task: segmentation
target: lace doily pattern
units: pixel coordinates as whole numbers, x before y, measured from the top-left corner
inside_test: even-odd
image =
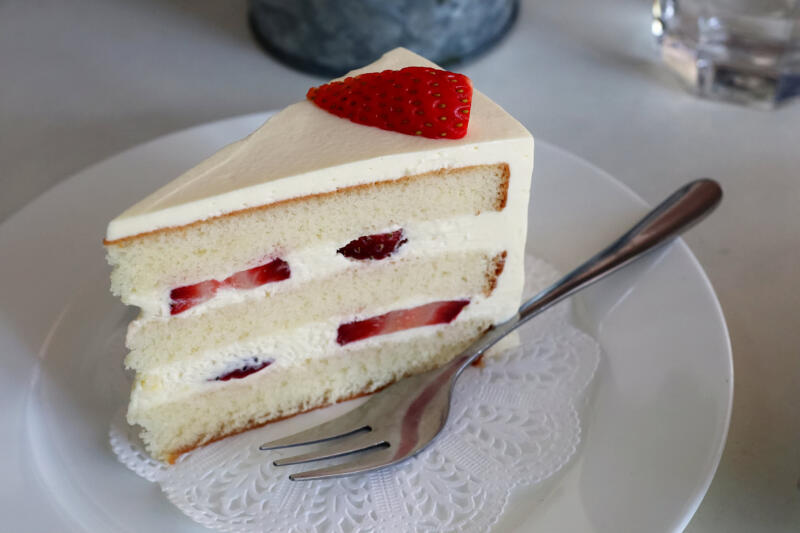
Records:
[[[119,460],[132,471],[151,482],[158,482],[168,470],[168,466],[161,462],[153,459],[146,453],[144,445],[139,436],[139,428],[128,425],[125,416],[125,408],[118,411],[112,420],[109,435],[110,444],[113,451]]]
[[[297,454],[296,450],[260,452],[257,447],[266,440],[261,429],[243,433],[184,455],[172,468],[148,458],[134,428],[127,426],[122,412],[113,419],[110,432],[111,447],[121,462],[142,477],[160,484],[169,500],[196,522],[216,530],[247,533],[261,531],[342,533],[349,532],[457,531],[484,532],[498,520],[515,486],[538,484],[562,469],[576,453],[581,434],[578,406],[601,358],[598,344],[569,321],[569,307],[561,304],[521,328],[519,346],[487,360],[482,368],[468,368],[457,384],[448,425],[433,445],[411,460],[381,471],[344,478],[305,482],[290,482],[287,474],[308,469],[308,465],[277,468],[271,462],[284,455]],[[526,295],[532,295],[559,275],[548,264],[528,256]]]

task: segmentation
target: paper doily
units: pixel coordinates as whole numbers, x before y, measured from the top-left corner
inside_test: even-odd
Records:
[[[485,361],[484,368],[468,368],[457,383],[451,413],[445,430],[429,448],[407,462],[376,472],[344,478],[302,482],[288,481],[288,473],[310,469],[308,464],[277,468],[271,462],[281,456],[297,454],[297,450],[262,452],[257,447],[264,442],[263,429],[246,432],[191,452],[169,467],[148,457],[138,436],[138,429],[128,426],[122,409],[112,421],[109,441],[121,463],[149,481],[157,482],[171,502],[199,524],[222,531],[247,533],[259,531],[341,533],[349,532],[456,531],[484,532],[498,520],[515,486],[540,483],[564,467],[575,454],[582,433],[577,408],[600,360],[600,345],[570,322],[568,305],[562,304],[520,327],[520,346]],[[559,277],[549,264],[530,256],[526,257],[526,298]]]

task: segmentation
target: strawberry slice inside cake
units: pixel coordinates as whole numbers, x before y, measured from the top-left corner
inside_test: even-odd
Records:
[[[452,301],[435,302],[408,309],[393,311],[378,316],[343,324],[338,327],[336,341],[340,346],[378,335],[383,335],[414,328],[448,323],[455,319],[464,307],[468,304],[470,300],[456,300]]]
[[[534,139],[515,119],[477,90],[466,76],[445,71],[405,49],[395,49],[376,62],[308,92],[306,99],[282,110],[246,138],[229,145],[122,213],[109,224],[105,241],[113,291],[124,303],[141,307],[141,314],[128,326],[126,367],[135,372],[127,418],[142,428],[142,437],[152,457],[169,462],[194,448],[265,423],[375,391],[405,377],[432,369],[450,360],[488,328],[513,316],[520,303]]]
[[[280,259],[276,259],[265,264],[235,273],[221,281],[213,280],[208,280],[193,284],[175,288],[170,291],[170,314],[175,315],[187,310],[214,297],[220,288],[247,289],[259,287],[267,283],[285,280],[292,276],[288,263]]]

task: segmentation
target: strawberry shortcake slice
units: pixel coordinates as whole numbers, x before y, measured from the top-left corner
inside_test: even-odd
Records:
[[[122,213],[109,223],[105,241],[113,294],[142,310],[128,328],[126,367],[136,372],[127,417],[142,428],[142,437],[152,457],[169,462],[191,449],[265,423],[376,391],[399,379],[443,365],[488,328],[513,316],[520,302],[534,138],[520,123],[476,89],[466,76],[446,71],[405,49],[395,49],[372,64],[310,91],[305,99],[282,110],[246,138],[229,145]]]

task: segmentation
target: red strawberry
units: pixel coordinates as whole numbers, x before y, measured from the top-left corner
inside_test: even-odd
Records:
[[[423,326],[448,323],[455,319],[464,307],[468,304],[470,300],[452,300],[435,302],[408,309],[395,311],[363,320],[343,324],[339,326],[337,333],[337,344],[343,345],[377,335],[381,335]]]
[[[284,280],[290,278],[291,272],[288,263],[281,259],[276,259],[268,263],[244,271],[238,272],[222,281],[223,286],[239,289],[248,289],[258,287],[267,283],[271,282]]]
[[[464,75],[427,67],[408,67],[402,69],[363,74],[309,89],[307,98],[326,111],[357,123],[411,135],[418,135],[426,137],[458,139],[466,136],[472,99],[471,81]]]
[[[170,293],[170,312],[172,316],[180,313],[213,297],[221,284],[215,280],[209,280],[197,284],[175,288]]]
[[[349,258],[361,260],[372,259],[379,260],[388,257],[407,241],[402,229],[391,233],[377,234],[359,237],[336,251]]]
[[[227,381],[233,379],[241,379],[261,370],[273,363],[272,359],[261,361],[254,358],[253,362],[247,362],[241,367],[216,377],[208,381]]]
[[[175,315],[212,298],[220,287],[226,287],[244,289],[254,288],[270,282],[281,281],[289,278],[291,274],[289,264],[281,259],[276,259],[268,263],[246,270],[238,272],[220,282],[216,280],[208,280],[196,284],[174,288],[170,293],[170,314]]]

